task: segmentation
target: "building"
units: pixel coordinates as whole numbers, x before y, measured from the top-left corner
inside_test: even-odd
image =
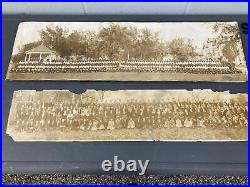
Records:
[[[51,50],[42,44],[30,50],[26,51],[25,56],[25,62],[35,61],[40,62],[46,60],[52,62],[50,61],[56,57],[56,52]]]

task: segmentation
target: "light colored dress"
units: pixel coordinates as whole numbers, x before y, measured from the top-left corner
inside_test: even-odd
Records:
[[[115,127],[114,120],[110,119],[112,120],[109,120],[107,128],[108,130],[112,130],[116,128]]]
[[[179,127],[183,127],[182,126],[181,120],[177,119],[176,122],[176,127],[181,128]]]
[[[135,123],[131,118],[128,122],[128,128],[131,128],[129,129],[134,128],[135,128]]]
[[[204,122],[204,120],[198,120],[198,126],[201,127],[205,127]]]
[[[97,128],[98,124],[98,121],[94,120],[92,126],[91,130],[98,130],[98,126]]]
[[[184,125],[186,127],[192,127],[192,121],[190,120],[185,120]]]

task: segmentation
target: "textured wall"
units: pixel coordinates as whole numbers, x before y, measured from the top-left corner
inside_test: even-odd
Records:
[[[174,2],[161,3],[106,3],[77,2],[71,3],[66,2],[62,3],[46,3],[42,2],[30,3],[12,3],[6,2],[2,4],[2,10],[3,14],[75,14],[85,14],[89,15],[94,14],[180,14],[178,15],[187,14],[248,14],[248,2],[214,2],[185,2],[173,3]]]

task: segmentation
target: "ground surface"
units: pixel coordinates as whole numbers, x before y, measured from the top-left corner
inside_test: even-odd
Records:
[[[113,72],[97,72],[93,73],[9,73],[6,78],[8,80],[84,80],[115,81],[195,81],[193,82],[201,81],[224,82],[231,82],[229,81],[238,82],[243,82],[248,81],[247,74],[199,74],[177,73],[151,72]]]
[[[84,131],[76,131],[64,132],[56,130],[52,130],[48,131],[28,133],[22,132],[16,132],[10,133],[15,141],[69,141],[73,140],[86,141],[140,141],[180,141],[178,140],[187,141],[238,141],[246,141],[248,136],[247,127],[235,128],[210,128],[199,128],[168,128],[146,129],[124,129],[106,130]]]
[[[7,174],[2,176],[2,180],[3,184],[239,184],[244,185],[248,184],[248,176],[223,176],[225,177],[219,176],[186,176],[182,175],[178,176],[97,176],[91,175],[93,176],[81,175],[60,175],[56,174],[44,175],[11,175]]]

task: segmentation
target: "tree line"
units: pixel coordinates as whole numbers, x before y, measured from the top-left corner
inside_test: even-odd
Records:
[[[125,26],[118,24],[112,23],[96,32],[92,31],[83,32],[77,30],[70,32],[58,26],[52,27],[53,26],[48,26],[44,29],[40,31],[41,40],[24,45],[19,52],[19,53],[13,56],[12,60],[17,62],[23,60],[25,55],[25,52],[41,44],[43,44],[52,50],[57,52],[58,55],[63,58],[68,58],[72,56],[79,56],[89,59],[129,60],[163,60],[165,56],[170,58],[175,61],[182,61],[193,60],[199,58],[214,58],[212,54],[201,54],[194,45],[191,39],[179,37],[166,42],[161,41],[158,34],[147,28],[139,29],[133,26]],[[222,49],[222,53],[225,54],[230,61],[235,59],[238,54],[234,42],[239,39],[238,36],[232,37],[230,36],[235,34],[235,29],[231,27],[225,27],[225,25],[220,25],[218,24],[214,26],[214,32],[221,32],[217,38],[209,39],[204,45],[204,49],[213,47],[218,49],[218,46],[225,45]],[[227,29],[227,39],[223,34]]]

